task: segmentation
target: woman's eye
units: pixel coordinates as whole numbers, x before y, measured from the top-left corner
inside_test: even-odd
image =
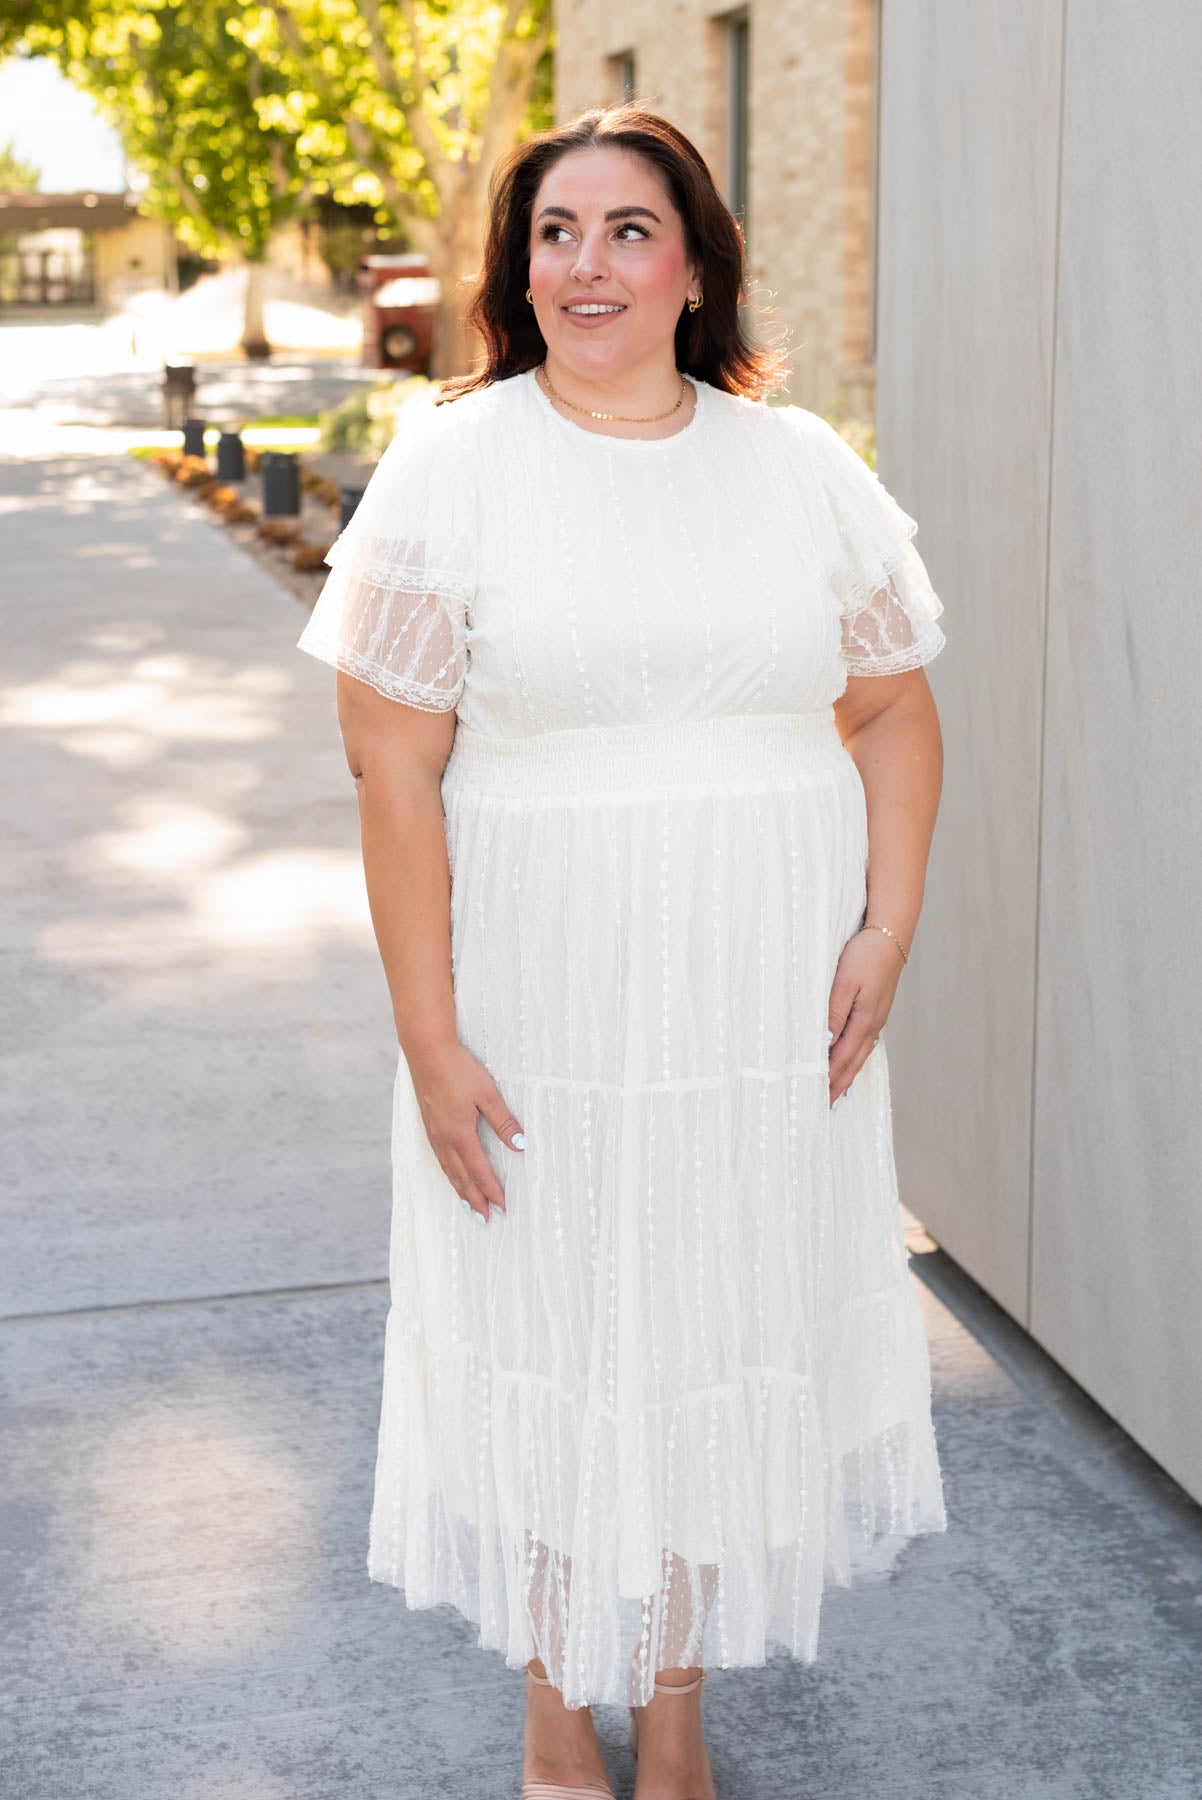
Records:
[[[555,233],[565,230],[567,228],[554,222],[546,222],[540,229],[539,235],[541,240],[550,240]],[[633,222],[629,222],[619,227],[619,231],[636,231],[641,238],[649,235],[643,227]]]

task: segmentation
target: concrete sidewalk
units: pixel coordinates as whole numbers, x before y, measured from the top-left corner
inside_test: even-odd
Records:
[[[364,1573],[386,1299],[392,1026],[362,894],[354,792],[337,737],[330,672],[294,650],[301,609],[184,499],[139,465],[112,457],[0,463],[0,581],[5,619],[2,922],[4,1226],[0,1311],[4,1404],[0,1540],[5,1575],[0,1790],[14,1800],[517,1800],[524,1682],[448,1607],[417,1613]],[[721,1800],[1158,1800],[1202,1794],[1197,1662],[1202,1635],[1202,1533],[1196,1508],[917,1231],[913,1265],[930,1333],[950,1532],[906,1546],[890,1571],[825,1601],[818,1663],[807,1670],[777,1652],[764,1670],[714,1670],[705,1690],[708,1734]],[[624,1711],[596,1709],[618,1796],[634,1790]]]

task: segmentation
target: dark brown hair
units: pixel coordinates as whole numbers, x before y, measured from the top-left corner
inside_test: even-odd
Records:
[[[744,302],[745,248],[741,227],[718,192],[709,169],[694,145],[667,119],[632,102],[587,110],[569,122],[532,135],[499,158],[490,177],[488,196],[490,217],[482,268],[465,315],[465,327],[484,341],[484,360],[470,374],[444,380],[436,400],[441,404],[542,363],[547,345],[524,293],[529,283],[530,218],[542,179],[563,154],[582,148],[617,147],[644,157],[658,172],[682,220],[686,252],[700,266],[703,303],[694,313],[683,307],[675,335],[677,368],[723,390],[759,400],[779,389],[790,369],[780,343],[754,344],[746,338],[739,302]]]

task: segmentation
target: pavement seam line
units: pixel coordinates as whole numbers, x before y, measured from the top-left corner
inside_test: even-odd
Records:
[[[236,1290],[219,1293],[140,1300],[71,1308],[0,1315],[0,1326],[105,1316],[179,1307],[184,1308],[259,1299],[297,1299],[332,1296],[338,1294],[388,1286],[387,1276],[334,1283],[252,1290]]]

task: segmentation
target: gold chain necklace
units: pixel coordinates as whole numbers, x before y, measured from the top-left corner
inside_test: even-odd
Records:
[[[682,375],[681,380],[681,393],[675,405],[665,413],[644,418],[633,418],[623,415],[597,411],[577,405],[558,393],[551,382],[544,362],[539,369],[551,394],[563,404],[597,419],[625,422],[636,422],[640,423],[657,422],[670,416],[682,406],[687,390],[688,384]]]

